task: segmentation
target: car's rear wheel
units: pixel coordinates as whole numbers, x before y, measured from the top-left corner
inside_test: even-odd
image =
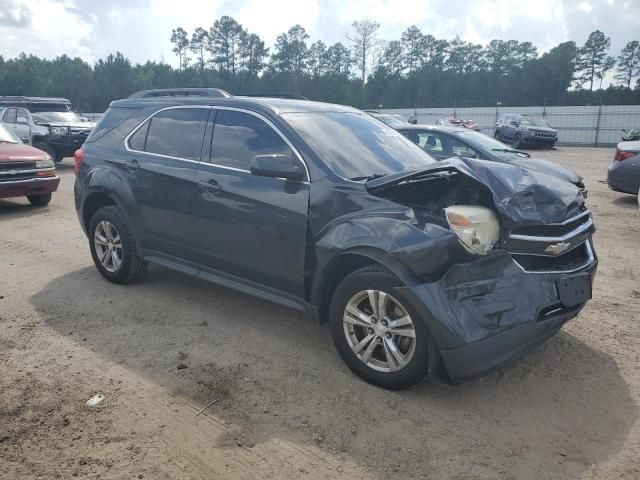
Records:
[[[143,262],[138,253],[132,230],[122,212],[115,206],[107,206],[97,210],[91,220],[89,230],[89,240],[92,257],[97,268],[104,278],[114,283],[123,284],[129,283],[135,280],[143,269]]]
[[[45,206],[49,204],[52,198],[52,193],[47,193],[49,194],[44,194],[27,196],[28,201],[32,204],[32,205],[41,207]]]
[[[427,354],[428,336],[425,325],[408,299],[404,298],[396,289],[404,284],[390,272],[380,266],[369,266],[350,274],[338,286],[331,302],[330,317],[332,334],[335,346],[343,359],[352,371],[365,380],[381,387],[395,390],[409,387],[421,381],[427,373]]]

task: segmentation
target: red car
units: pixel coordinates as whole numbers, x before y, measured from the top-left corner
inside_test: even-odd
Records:
[[[52,194],[57,190],[60,180],[56,173],[54,162],[48,154],[36,148],[23,144],[19,137],[4,125],[0,123],[0,198],[19,197],[26,196],[32,205],[45,206],[50,202]]]

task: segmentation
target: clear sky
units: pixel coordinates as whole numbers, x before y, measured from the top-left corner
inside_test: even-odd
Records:
[[[221,15],[231,15],[252,32],[258,33],[271,48],[277,35],[297,23],[304,25],[312,40],[321,39],[327,43],[344,41],[352,20],[371,18],[381,23],[380,38],[394,40],[409,26],[415,24],[424,32],[440,38],[452,39],[456,34],[468,41],[484,44],[494,38],[532,41],[542,52],[565,40],[574,40],[581,45],[590,32],[597,29],[612,37],[611,55],[617,56],[622,47],[630,40],[640,40],[640,0],[345,0],[44,0],[0,0],[0,54],[9,57],[25,52],[51,58],[63,53],[73,56],[79,56],[91,62],[112,52],[120,51],[135,62],[142,62],[148,59],[176,64],[169,40],[171,29],[180,26],[190,32],[198,26],[207,28]]]

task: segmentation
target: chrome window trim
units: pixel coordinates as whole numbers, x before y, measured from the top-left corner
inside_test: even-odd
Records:
[[[574,230],[562,236],[558,237],[528,236],[529,235],[509,234],[509,239],[536,242],[541,242],[552,243],[563,242],[586,231],[592,227],[594,222],[590,218],[588,221]],[[571,223],[591,214],[591,211],[586,211],[561,223],[549,224],[547,225],[565,225]]]
[[[596,260],[594,255],[590,240],[586,240],[586,241],[578,245],[569,251],[569,252],[585,244],[586,244],[587,252],[588,257],[586,262],[582,265],[574,269],[568,270],[533,271],[527,270],[521,265],[518,262],[513,256],[514,255],[526,255],[530,256],[534,254],[522,253],[524,254],[512,254],[512,260],[523,272],[531,274],[568,274],[577,272],[587,267],[592,264]],[[547,256],[545,257],[552,258],[556,258],[551,256]],[[534,255],[537,256],[544,256],[546,255]]]
[[[149,115],[140,123],[125,137],[124,142],[125,150],[132,153],[157,156],[164,158],[214,166],[223,169],[252,174],[249,170],[226,166],[207,161],[190,159],[155,153],[137,150],[130,147],[129,143],[131,138],[149,121],[161,112],[173,109],[191,109],[195,108],[200,109],[237,111],[251,115],[263,121],[279,135],[292,150],[305,169],[306,175],[306,179],[301,181],[303,183],[310,183],[310,173],[307,165],[299,151],[283,133],[280,129],[267,118],[261,114],[243,108],[213,105],[177,105],[162,108]]]

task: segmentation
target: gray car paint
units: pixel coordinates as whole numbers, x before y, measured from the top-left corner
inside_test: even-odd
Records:
[[[621,161],[613,161],[608,169],[607,182],[609,187],[616,191],[637,195],[640,189],[640,141],[631,141],[627,142],[620,142],[617,146],[618,150],[633,152],[638,152],[634,155]]]

